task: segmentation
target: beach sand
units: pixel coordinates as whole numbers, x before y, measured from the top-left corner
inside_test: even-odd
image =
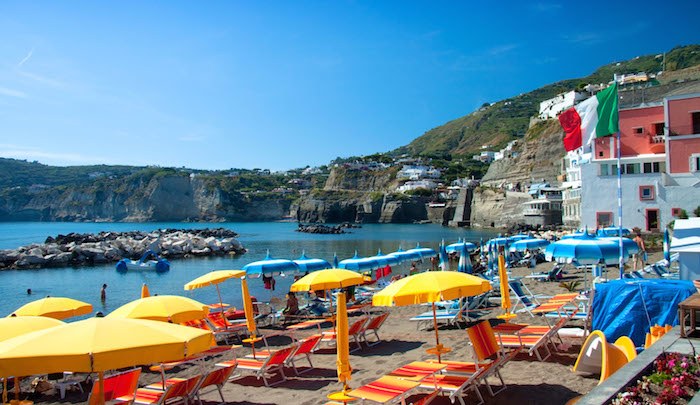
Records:
[[[598,382],[598,378],[576,375],[571,370],[583,342],[583,338],[563,338],[566,346],[542,363],[536,357],[521,353],[501,370],[508,388],[493,398],[482,385],[481,390],[486,404],[563,404],[575,397],[589,392]],[[396,368],[412,361],[436,358],[426,353],[426,349],[435,345],[435,335],[433,330],[416,330],[416,324],[408,321],[412,316],[428,310],[430,306],[389,307],[391,314],[379,333],[383,343],[351,353],[350,359],[353,369],[350,387],[356,387],[374,380]],[[315,368],[299,377],[295,376],[290,369],[286,374],[290,376],[287,381],[270,388],[264,386],[263,381],[250,376],[228,382],[223,390],[227,404],[318,404],[326,402],[326,395],[341,389],[341,384],[337,381],[335,349],[323,347],[311,357]],[[466,332],[457,326],[443,327],[439,329],[440,342],[453,350],[442,358],[449,360],[472,360],[472,354]],[[535,293],[549,296],[567,291],[556,282],[542,282],[524,278],[524,283]],[[86,401],[87,395],[71,390],[63,401],[58,401],[58,395],[33,395],[34,402],[49,403],[77,403]],[[168,377],[186,377],[201,371],[197,365],[168,372]],[[514,322],[544,324],[544,319],[520,312]],[[160,374],[144,371],[139,383],[144,384],[159,381]],[[202,396],[204,403],[213,404],[221,402],[217,391]],[[569,270],[563,280],[583,280],[583,273]],[[290,338],[277,336],[270,339],[271,344],[280,346],[290,343]],[[524,276],[530,274],[531,269],[521,267],[513,269],[513,276]],[[228,353],[208,361],[206,367],[232,356]],[[503,312],[498,306],[482,319],[494,317]],[[541,263],[535,271],[548,271],[553,263]],[[438,397],[432,404],[450,404],[448,397]],[[297,332],[297,338],[314,333],[315,329]],[[249,346],[237,350],[239,356],[251,353]],[[476,403],[477,399],[473,393],[469,393],[466,403]],[[658,251],[648,258],[652,262],[662,257]],[[262,328],[263,332],[272,335],[279,330]],[[583,326],[581,321],[572,321],[567,326]],[[616,270],[611,267],[610,278],[616,278]],[[302,358],[297,364],[303,367],[308,364]]]

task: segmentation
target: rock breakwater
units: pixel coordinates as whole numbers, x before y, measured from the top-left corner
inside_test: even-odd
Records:
[[[170,258],[232,254],[243,254],[245,250],[239,241],[235,232],[222,228],[214,229],[165,229],[148,232],[137,231],[125,232],[102,232],[95,234],[83,234],[73,233],[48,237],[44,244],[33,244],[9,250],[0,250],[0,270],[91,265],[115,262],[123,258],[137,259],[147,250],[152,250],[163,257]]]

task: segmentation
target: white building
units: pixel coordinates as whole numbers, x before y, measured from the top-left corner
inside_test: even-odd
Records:
[[[404,180],[439,179],[441,175],[440,170],[432,167],[421,165],[404,165],[402,169],[397,173],[397,180]]]
[[[404,184],[398,187],[396,191],[403,192],[419,189],[433,190],[437,188],[438,184],[431,180],[423,179],[425,180],[408,181]]]

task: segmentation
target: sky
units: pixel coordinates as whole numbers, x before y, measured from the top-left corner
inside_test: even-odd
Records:
[[[257,168],[281,170],[326,164],[336,158],[386,152],[407,144],[430,129],[470,113],[485,102],[495,102],[564,79],[586,76],[603,64],[647,54],[657,54],[677,46],[700,43],[700,2],[633,2],[633,6],[607,2],[594,3],[507,1],[498,2],[385,0],[285,1],[0,1],[0,157],[23,159],[54,165],[116,164],[149,165],[202,169]]]

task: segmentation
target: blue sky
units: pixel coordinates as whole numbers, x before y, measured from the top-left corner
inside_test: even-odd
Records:
[[[1,1],[0,11],[0,157],[26,159],[54,165],[113,164],[180,166],[203,169],[266,168],[277,170],[325,164],[336,157],[385,152],[406,144],[430,129],[467,114],[485,102],[498,101],[558,80],[587,75],[600,65],[645,54],[660,53],[675,46],[700,42],[700,29],[697,24],[700,6],[698,2],[637,2],[616,6],[608,2],[572,8],[569,2],[502,2],[428,1],[215,1],[199,2],[153,1]],[[601,10],[613,6],[614,20]]]

